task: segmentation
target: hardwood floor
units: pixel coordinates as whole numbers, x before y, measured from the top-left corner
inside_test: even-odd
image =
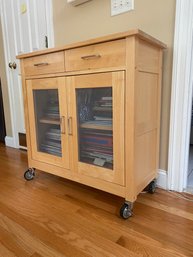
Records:
[[[193,203],[179,198],[175,194],[158,189],[154,195],[146,194],[140,194],[134,206],[134,216],[126,221],[118,217],[119,209],[124,199],[48,174],[38,171],[36,177],[33,181],[28,182],[23,179],[23,174],[27,167],[27,157],[26,152],[4,147],[0,144],[0,257],[92,257],[139,257],[148,256],[163,257],[193,256]]]

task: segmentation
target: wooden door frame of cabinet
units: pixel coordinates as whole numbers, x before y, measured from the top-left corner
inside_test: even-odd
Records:
[[[53,163],[54,165],[63,167],[67,169],[69,169],[69,164],[68,137],[67,133],[61,133],[62,141],[62,157],[59,157],[42,152],[38,151],[37,139],[36,124],[35,108],[33,96],[33,91],[36,90],[58,90],[58,96],[60,112],[60,117],[67,117],[67,102],[66,105],[61,103],[66,103],[65,99],[67,98],[66,93],[65,78],[61,78],[56,78],[28,80],[26,83],[27,92],[27,97],[26,101],[28,106],[30,105],[32,107],[28,109],[29,120],[33,121],[29,127],[30,138],[31,158],[37,160],[41,159],[43,161],[49,163]],[[67,121],[65,118],[64,123],[65,121],[65,127],[67,127]]]
[[[124,136],[123,138],[124,130],[124,126],[121,124],[124,124],[124,97],[125,84],[124,80],[125,75],[125,71],[120,71],[114,72],[110,71],[106,73],[94,74],[87,74],[73,77],[68,77],[66,84],[69,91],[69,101],[68,105],[69,117],[73,117],[75,125],[73,127],[73,137],[70,138],[71,142],[69,147],[74,146],[70,151],[71,161],[71,166],[75,172],[79,172],[83,175],[89,176],[91,168],[92,170],[93,178],[101,178],[103,175],[103,179],[110,182],[119,184],[123,186],[125,179],[124,154]],[[102,167],[93,166],[83,163],[78,162],[78,137],[76,127],[77,127],[76,120],[76,115],[77,117],[75,98],[76,100],[75,91],[76,88],[100,88],[105,87],[109,87],[112,85],[113,94],[117,99],[118,95],[122,98],[121,99],[113,101],[114,110],[117,110],[114,113],[116,122],[113,122],[113,129],[114,135],[113,146],[116,151],[114,149],[114,163],[117,167],[112,170],[107,169]],[[76,86],[75,84],[75,80],[79,80]],[[119,137],[116,143],[115,136]],[[118,105],[121,110],[118,109],[118,107],[115,108],[115,104],[117,107]],[[116,146],[119,145],[119,147]]]

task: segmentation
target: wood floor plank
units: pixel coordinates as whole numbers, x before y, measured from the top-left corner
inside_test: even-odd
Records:
[[[30,257],[33,253],[34,251],[29,252],[24,249],[23,245],[18,242],[15,236],[8,231],[2,227],[0,225],[0,232],[1,240],[1,244],[5,247],[11,252],[16,253],[14,254],[18,257]]]
[[[170,249],[166,249],[152,245],[147,241],[141,241],[136,238],[132,238],[129,236],[124,237],[123,235],[117,242],[120,245],[134,252],[139,254],[140,256],[149,257],[155,256],[158,257],[166,256],[169,257],[185,257],[185,255],[178,252]]]
[[[66,257],[66,255],[64,255],[52,248],[48,246],[37,238],[35,238],[27,231],[22,227],[15,222],[6,217],[1,214],[0,217],[0,227],[2,228],[1,233],[3,229],[6,233],[13,236],[14,234],[14,239],[18,244],[21,248],[20,248],[20,252],[18,254],[18,248],[16,252],[19,257],[21,257],[26,256],[24,257],[30,256],[34,253],[35,249],[41,254],[46,257]],[[25,253],[21,252],[22,247],[24,250],[25,248]]]
[[[192,221],[193,221],[193,213],[186,211],[183,210],[179,208],[169,206],[164,204],[158,203],[154,201],[148,199],[142,198],[138,199],[138,202],[144,204],[148,206],[162,210],[173,215],[178,215],[176,216],[182,217],[186,219],[188,219]]]
[[[1,203],[0,206],[2,213],[6,213],[6,215],[7,219],[12,218],[13,222],[21,229],[24,228],[23,235],[25,235],[26,231],[30,232],[31,237],[29,238],[34,238],[33,242],[34,241],[38,240],[38,243],[39,249],[38,253],[42,254],[42,248],[40,242],[44,242],[43,243],[47,248],[51,248],[52,247],[54,252],[58,254],[52,255],[54,253],[51,253],[51,255],[46,255],[47,250],[45,248],[45,250],[42,255],[44,256],[65,256],[90,257],[90,255],[86,255],[88,254],[82,252],[75,247],[76,246],[72,247],[67,241],[61,240],[59,236],[56,235],[60,232],[60,228],[57,224],[53,223],[49,220],[50,219],[45,217],[45,213],[43,217],[39,214],[33,219],[34,216],[32,215],[25,216],[16,212],[14,212],[5,206]],[[37,247],[33,248],[37,251]],[[42,226],[42,228],[40,224],[44,224]],[[67,235],[68,237],[67,231],[65,231]],[[63,254],[59,254],[58,252],[62,253]],[[11,222],[10,219],[9,222]],[[37,222],[34,221],[36,220]]]
[[[2,211],[5,212],[8,217],[12,216],[18,223],[23,225],[27,229],[34,235],[41,240],[46,240],[46,244],[54,242],[55,246],[60,247],[64,241],[63,248],[60,248],[60,252],[63,249],[67,250],[70,244],[70,249],[74,249],[78,248],[85,254],[82,256],[87,256],[87,252],[91,256],[127,256],[129,253],[129,256],[137,256],[136,254],[131,252],[125,248],[119,247],[114,243],[108,240],[104,237],[97,235],[97,231],[93,231],[86,221],[82,222],[76,217],[70,214],[63,213],[61,217],[57,210],[57,218],[55,213],[49,214],[45,217],[45,212],[44,207],[36,206],[39,210],[38,217],[33,218],[35,214],[33,210],[31,214],[28,208],[29,207],[26,203],[26,211],[20,208],[20,204],[18,201],[18,205],[15,209],[15,214],[10,213],[10,211],[4,206],[0,205]],[[20,211],[19,215],[16,215],[17,211]],[[29,222],[25,219],[29,216]],[[76,254],[70,256],[80,256],[76,253]]]
[[[119,209],[123,201],[122,198],[63,179],[53,175],[38,171],[36,178],[32,181],[28,182],[23,179],[23,174],[27,167],[27,156],[26,152],[10,148],[7,148],[0,144],[0,257],[120,257],[193,257],[193,204],[183,199],[179,198],[173,193],[158,189],[154,195],[144,194],[140,194],[134,206],[134,216],[128,220],[121,219],[118,215]]]
[[[5,257],[16,257],[16,255],[5,247],[1,242],[0,245],[0,256]]]
[[[32,257],[43,257],[43,256],[37,253],[36,253],[31,256]]]
[[[112,228],[118,232],[116,233],[122,234],[122,235],[117,242],[118,243],[125,247],[128,247],[128,242],[134,242],[133,246],[131,243],[129,250],[136,252],[134,246],[133,248],[134,244],[139,250],[141,247],[141,256],[146,256],[146,252],[158,253],[161,255],[158,255],[158,256],[186,256],[178,248],[177,250],[176,244],[172,244],[172,242],[168,240],[159,240],[159,238],[157,238],[156,239],[157,235],[156,233],[155,237],[149,236],[147,236],[147,232],[145,227],[144,231],[136,232],[138,231],[134,229],[133,223],[131,223],[135,218],[134,216],[130,219],[130,223],[126,225],[124,221],[120,220],[118,220],[112,216],[111,221],[109,221],[109,215],[104,213],[101,215],[100,210],[97,210],[93,216],[92,212],[87,210],[82,210],[82,209],[78,211],[81,216],[82,214],[85,218],[94,220],[95,224],[103,226],[112,231],[113,234]],[[158,257],[157,256],[157,255],[153,255],[154,256]],[[189,254],[188,251],[187,254]]]

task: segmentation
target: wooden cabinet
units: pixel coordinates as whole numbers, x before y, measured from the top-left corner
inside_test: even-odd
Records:
[[[27,137],[29,170],[25,174],[26,179],[31,180],[34,176],[34,170],[38,169],[123,197],[125,202],[120,211],[122,218],[128,218],[131,214],[132,204],[136,199],[137,195],[149,184],[149,190],[154,191],[154,180],[157,176],[159,149],[160,107],[162,67],[162,53],[166,45],[139,30],[134,30],[123,33],[108,36],[58,48],[41,51],[18,56],[21,60]]]

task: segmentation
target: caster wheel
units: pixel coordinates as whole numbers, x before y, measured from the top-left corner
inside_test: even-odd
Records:
[[[155,193],[156,189],[156,181],[154,180],[151,182],[150,183],[148,186],[148,193],[153,194]]]
[[[24,178],[28,181],[32,180],[35,176],[35,169],[31,168],[30,168],[24,173]]]
[[[132,216],[132,211],[130,205],[126,203],[124,203],[120,210],[120,215],[123,219],[127,219]]]

